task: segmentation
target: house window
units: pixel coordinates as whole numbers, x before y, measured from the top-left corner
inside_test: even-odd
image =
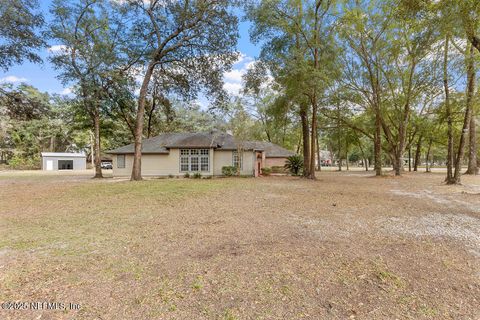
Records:
[[[191,164],[190,171],[199,171],[199,164],[198,157],[193,157],[193,156],[189,159],[191,160]]]
[[[190,171],[189,170],[189,160],[188,156],[181,156],[181,161],[180,159],[181,163],[180,161],[181,171],[184,172]]]
[[[183,172],[199,172],[197,171],[208,172],[209,170],[209,149],[180,149],[180,171]]]
[[[243,152],[239,155],[238,151],[233,151],[233,156],[232,163],[233,167],[242,169],[243,163],[242,158],[243,160]]]
[[[117,168],[125,168],[125,155],[117,155]]]
[[[207,156],[202,156],[201,159],[201,171],[209,171],[209,157]]]

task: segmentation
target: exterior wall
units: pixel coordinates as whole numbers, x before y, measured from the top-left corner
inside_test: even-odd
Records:
[[[146,154],[142,155],[142,175],[147,176],[166,176],[170,175],[179,176],[183,176],[186,172],[180,172],[180,149],[170,149],[169,154]],[[113,176],[130,176],[132,171],[133,163],[133,154],[125,154],[125,168],[117,168],[117,155],[113,155],[112,159],[113,171]],[[214,159],[215,153],[213,149],[210,149],[210,163],[209,167],[210,171],[206,172],[207,171],[200,172],[203,176],[213,175]]]
[[[285,165],[287,158],[271,158],[267,157],[265,160],[265,167],[270,167],[270,168],[274,166],[279,166],[283,167]]]
[[[180,149],[170,149],[170,154],[146,154],[142,155],[142,175],[147,176],[166,176],[170,175],[179,176],[183,176],[186,172],[180,172]],[[210,149],[210,171],[206,172],[200,172],[203,176],[213,175],[218,176],[222,176],[222,166],[233,166],[233,151],[215,151],[214,149]],[[133,154],[125,154],[125,168],[117,168],[117,155],[113,155],[113,176],[130,176],[132,171],[133,163]],[[255,152],[249,151],[245,151],[243,154],[243,164],[241,172],[241,175],[254,175],[254,166],[256,162],[255,156]]]
[[[227,166],[233,166],[233,151],[223,150],[215,150],[213,159],[214,163],[213,167],[214,169],[213,175],[218,176],[222,176],[222,167]],[[242,168],[240,174],[243,175],[249,175],[254,176],[254,166],[256,161],[255,158],[255,152],[251,151],[243,151],[243,163]]]
[[[52,171],[57,171],[59,170],[58,163],[59,160],[69,160],[73,161],[73,170],[86,170],[86,157],[56,157],[51,156],[47,157],[42,157],[42,170],[47,170],[47,161],[52,161],[53,166]]]

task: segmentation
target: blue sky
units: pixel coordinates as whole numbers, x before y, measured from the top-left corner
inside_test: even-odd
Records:
[[[14,84],[18,84],[24,82],[37,88],[41,91],[45,91],[50,93],[67,94],[69,93],[68,85],[63,85],[56,77],[58,73],[54,69],[52,65],[48,62],[48,57],[50,53],[48,49],[44,49],[39,53],[44,61],[43,64],[34,64],[26,62],[21,65],[14,66],[7,72],[0,71],[0,82],[4,83],[9,82]],[[248,31],[250,23],[241,21],[239,27],[240,37],[238,42],[237,49],[241,54],[239,61],[233,66],[233,70],[225,74],[225,89],[232,94],[236,94],[241,87],[241,77],[245,72],[247,67],[259,53],[259,48],[250,42]],[[49,15],[48,11],[51,1],[40,1],[42,10],[46,17],[47,21],[49,20]],[[206,101],[201,101],[203,105]],[[54,46],[54,43],[49,44]]]

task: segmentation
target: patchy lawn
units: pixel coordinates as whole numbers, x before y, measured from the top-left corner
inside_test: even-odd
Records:
[[[465,186],[453,187],[441,185],[443,175],[418,173],[399,178],[375,178],[360,172],[341,173],[323,172],[315,182],[295,178],[223,179],[201,180],[165,179],[131,183],[110,178],[99,181],[80,175],[7,174],[0,177],[0,301],[35,302],[61,302],[80,304],[79,310],[0,310],[0,319],[383,319],[480,319],[480,178],[464,177]]]

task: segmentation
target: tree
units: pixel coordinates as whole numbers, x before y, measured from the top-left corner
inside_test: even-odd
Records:
[[[248,9],[248,16],[253,21],[254,25],[251,31],[251,38],[257,42],[264,40],[262,47],[261,59],[267,63],[273,73],[276,82],[284,86],[286,95],[297,107],[302,124],[304,167],[304,175],[315,180],[315,162],[317,143],[317,122],[319,104],[336,74],[337,68],[331,66],[335,60],[335,43],[332,11],[334,2],[321,0],[311,1],[278,1],[259,1],[251,5]]]
[[[217,96],[223,92],[222,87],[223,72],[231,67],[237,56],[234,49],[238,35],[237,28],[237,17],[232,13],[230,4],[224,1],[199,0],[191,1],[164,1],[152,0],[148,2],[141,0],[124,1],[125,9],[131,11],[134,17],[130,34],[131,39],[142,44],[143,48],[137,52],[140,58],[138,64],[140,68],[146,67],[142,76],[140,91],[138,98],[135,123],[135,152],[131,180],[141,180],[141,153],[146,102],[150,83],[154,73],[157,69],[161,75],[170,79],[176,78],[184,82],[181,87],[193,97],[197,92],[206,87],[210,96]]]
[[[124,74],[131,64],[127,58],[128,48],[124,41],[124,35],[127,23],[123,12],[117,8],[115,4],[107,0],[80,0],[76,2],[67,4],[60,0],[55,0],[52,7],[51,12],[54,18],[50,24],[49,36],[62,46],[61,51],[50,58],[57,69],[61,71],[60,78],[66,84],[75,84],[77,93],[81,97],[84,109],[91,119],[94,133],[95,178],[102,178],[101,163],[101,144],[100,137],[102,108],[111,96],[111,88],[116,86],[118,82],[123,81]]]
[[[347,56],[348,60],[344,62],[349,80],[346,86],[351,88],[360,93],[364,101],[362,104],[369,107],[370,114],[374,116],[374,153],[375,171],[377,176],[382,175],[382,101],[382,97],[384,90],[381,78],[382,73],[380,67],[382,63],[380,55],[385,54],[384,45],[385,47],[384,35],[391,20],[391,14],[387,11],[389,8],[384,5],[380,11],[378,7],[369,4],[365,4],[359,1],[349,1],[344,9],[345,13],[342,25],[342,35],[351,50],[353,55]],[[380,2],[374,1],[376,5]]]
[[[41,62],[41,58],[35,51],[45,46],[45,42],[43,38],[39,36],[38,29],[44,24],[44,19],[41,13],[37,11],[38,5],[38,0],[9,0],[0,2],[0,67],[3,71],[7,71],[13,64],[19,64],[26,60],[37,63]]]

